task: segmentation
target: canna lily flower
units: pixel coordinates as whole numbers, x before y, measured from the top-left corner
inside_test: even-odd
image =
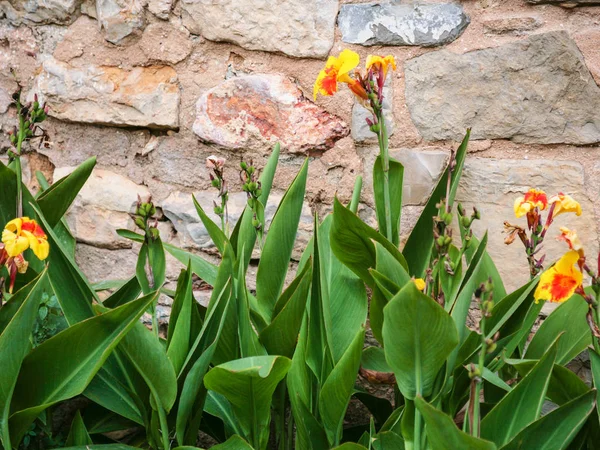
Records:
[[[560,214],[565,213],[574,212],[579,217],[582,213],[582,209],[580,204],[570,196],[562,193],[557,193],[559,194],[550,198],[549,203],[554,205],[553,218]]]
[[[383,71],[383,80],[385,80],[387,76],[390,67],[394,70],[396,70],[396,65],[394,57],[390,55],[383,57],[375,55],[368,55],[366,63],[366,70],[368,71],[372,68]]]
[[[583,276],[580,270],[574,267],[580,258],[579,252],[572,250],[564,255],[555,265],[543,273],[534,295],[536,303],[540,300],[546,300],[552,302],[564,302],[570,298],[581,284]]]
[[[358,91],[362,94],[364,90],[358,81],[350,77],[349,73],[358,66],[360,58],[356,52],[346,49],[340,53],[338,57],[330,56],[327,61],[324,69],[319,74],[315,83],[313,95],[316,101],[318,93],[325,96],[331,96],[337,92],[338,82],[342,82],[347,83],[353,92],[358,95]],[[366,99],[366,92],[364,92],[365,97]]]
[[[46,235],[42,228],[38,225],[36,221],[25,217],[14,219],[7,223],[2,233],[2,241],[8,257],[17,257],[30,247],[37,257],[41,260],[46,259],[49,253],[49,246]]]
[[[426,285],[425,281],[421,278],[418,278],[413,280],[418,290],[423,291],[425,290]]]
[[[517,218],[519,218],[533,210],[537,207],[541,210],[545,210],[548,205],[548,201],[546,193],[544,191],[536,189],[531,189],[523,196],[519,197],[515,200],[514,207],[514,211]]]
[[[583,246],[575,230],[571,230],[565,227],[560,227],[561,235],[559,235],[558,240],[566,242],[570,250],[576,251],[582,258],[584,255]]]

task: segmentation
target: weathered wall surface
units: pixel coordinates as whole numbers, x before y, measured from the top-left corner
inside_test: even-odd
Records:
[[[311,207],[327,212],[335,195],[348,201],[355,177],[362,174],[367,182],[360,212],[365,219],[373,221],[370,175],[378,147],[363,122],[365,113],[345,88],[338,96],[312,101],[312,85],[327,56],[349,47],[365,58],[368,53],[394,54],[399,68],[389,79],[388,113],[393,123],[392,154],[407,166],[403,232],[407,233],[444,165],[448,152],[469,125],[474,129],[459,200],[480,207],[483,218],[477,230],[490,229],[490,250],[511,287],[527,279],[522,248],[503,245],[502,222],[511,219],[513,198],[529,186],[570,193],[582,202],[584,213],[581,218],[560,216],[557,222],[575,227],[592,254],[598,248],[600,175],[600,8],[595,1],[482,0],[373,3],[348,0],[159,0],[1,0],[0,5],[0,124],[3,134],[14,124],[14,111],[8,107],[15,86],[10,68],[31,95],[35,91],[49,102],[51,119],[45,124],[52,144],[28,156],[28,172],[39,170],[56,179],[87,158],[96,154],[99,166],[68,217],[79,241],[77,258],[91,279],[122,278],[134,270],[135,248],[114,233],[114,228],[134,226],[129,216],[138,195],[151,195],[165,217],[160,226],[164,240],[213,256],[210,240],[195,214],[190,193],[194,193],[209,210],[215,196],[203,161],[213,153],[229,159],[226,175],[232,192],[239,189],[237,165],[241,156],[262,167],[274,142],[281,141],[284,149],[267,218],[306,156],[310,158],[310,180],[298,243],[299,251],[311,233]],[[230,214],[237,219],[244,205],[244,195],[231,195]],[[547,248],[552,260],[563,248],[550,238]],[[175,277],[179,269],[174,263],[168,276]],[[9,143],[3,136],[0,146],[4,153]]]

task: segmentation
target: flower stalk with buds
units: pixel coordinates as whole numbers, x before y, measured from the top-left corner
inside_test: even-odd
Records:
[[[220,199],[220,205],[214,202],[214,213],[221,218],[221,230],[228,236],[228,206],[227,208],[228,200],[228,186],[224,176],[224,167],[227,159],[211,155],[206,160],[206,167],[212,171],[210,174],[211,185],[219,190],[218,195]]]
[[[380,152],[380,157],[383,175],[383,192],[385,212],[385,235],[389,241],[393,242],[391,207],[389,174],[390,170],[389,143],[389,138],[384,116],[383,107],[384,96],[383,91],[386,79],[390,69],[395,70],[396,66],[393,56],[382,57],[371,55],[366,60],[365,75],[356,70],[353,75],[349,75],[358,65],[360,61],[359,54],[347,49],[342,51],[338,57],[330,56],[325,67],[319,74],[314,86],[314,99],[319,94],[326,96],[330,96],[336,93],[338,88],[338,82],[345,83],[361,104],[372,112],[372,117],[366,119],[371,131],[377,135]]]
[[[262,249],[263,245],[265,218],[264,220],[264,207],[259,199],[262,193],[261,182],[260,184],[258,170],[253,165],[252,159],[250,162],[240,161],[240,178],[243,184],[242,189],[247,195],[247,202],[253,212],[253,216],[252,223],[257,232],[259,238],[258,240],[260,248]]]

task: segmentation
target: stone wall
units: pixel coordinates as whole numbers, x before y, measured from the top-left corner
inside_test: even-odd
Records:
[[[311,208],[328,211],[335,195],[348,201],[356,175],[364,175],[366,188],[359,214],[374,222],[369,183],[377,145],[364,123],[365,112],[346,89],[336,96],[312,102],[312,85],[327,56],[349,47],[365,58],[368,53],[394,54],[399,68],[388,80],[388,117],[393,122],[392,155],[406,165],[403,231],[406,235],[447,160],[448,153],[469,125],[474,131],[459,197],[464,203],[478,205],[483,216],[477,230],[490,229],[490,250],[511,288],[527,279],[522,248],[503,245],[502,222],[512,218],[513,197],[531,186],[570,193],[582,202],[584,213],[581,218],[561,216],[558,222],[575,226],[592,255],[598,248],[600,201],[600,2],[585,0],[483,0],[371,3],[349,0],[0,0],[0,125],[3,135],[14,123],[14,110],[8,107],[15,86],[10,68],[31,95],[36,92],[49,102],[51,119],[45,124],[51,144],[28,155],[27,172],[41,171],[55,180],[92,155],[97,155],[98,166],[67,218],[78,239],[77,259],[92,281],[129,276],[134,270],[136,249],[113,232],[116,227],[134,227],[129,215],[138,195],[152,196],[165,218],[160,224],[163,239],[214,258],[214,249],[192,206],[191,192],[210,210],[217,193],[212,190],[204,160],[213,153],[229,159],[226,175],[232,192],[240,189],[236,167],[242,156],[262,168],[274,142],[281,141],[283,150],[267,217],[271,217],[283,192],[307,155],[310,159],[308,194],[299,235],[297,256],[311,233]],[[231,194],[231,219],[238,218],[245,202],[244,194]],[[550,239],[547,248],[552,260],[563,247]],[[168,276],[177,277],[179,265],[171,263]],[[9,142],[2,136],[0,147],[4,154]],[[35,188],[35,176],[29,176],[29,183]]]

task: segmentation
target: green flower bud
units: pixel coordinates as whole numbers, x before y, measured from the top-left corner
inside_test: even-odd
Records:
[[[211,185],[216,188],[219,188],[220,186],[220,180],[215,178],[211,181]]]
[[[438,237],[437,242],[436,240],[438,246],[441,247],[443,247],[445,243],[445,240],[443,236],[439,236],[441,237]]]
[[[140,217],[139,216],[135,218],[135,222],[136,226],[137,226],[142,229],[145,229],[146,226],[144,220]]]
[[[448,213],[444,215],[444,221],[447,226],[449,226],[452,224],[453,216],[451,213]]]
[[[160,235],[160,233],[158,229],[153,227],[149,229],[150,235],[152,239],[157,239]]]
[[[249,198],[248,198],[247,202],[249,207],[253,209],[254,209],[255,201],[255,199],[251,197]]]
[[[465,216],[461,217],[461,223],[463,227],[467,228],[471,226],[472,220],[468,217]]]
[[[242,161],[241,160],[240,165],[241,169],[245,171],[246,171],[248,167],[246,162]]]

